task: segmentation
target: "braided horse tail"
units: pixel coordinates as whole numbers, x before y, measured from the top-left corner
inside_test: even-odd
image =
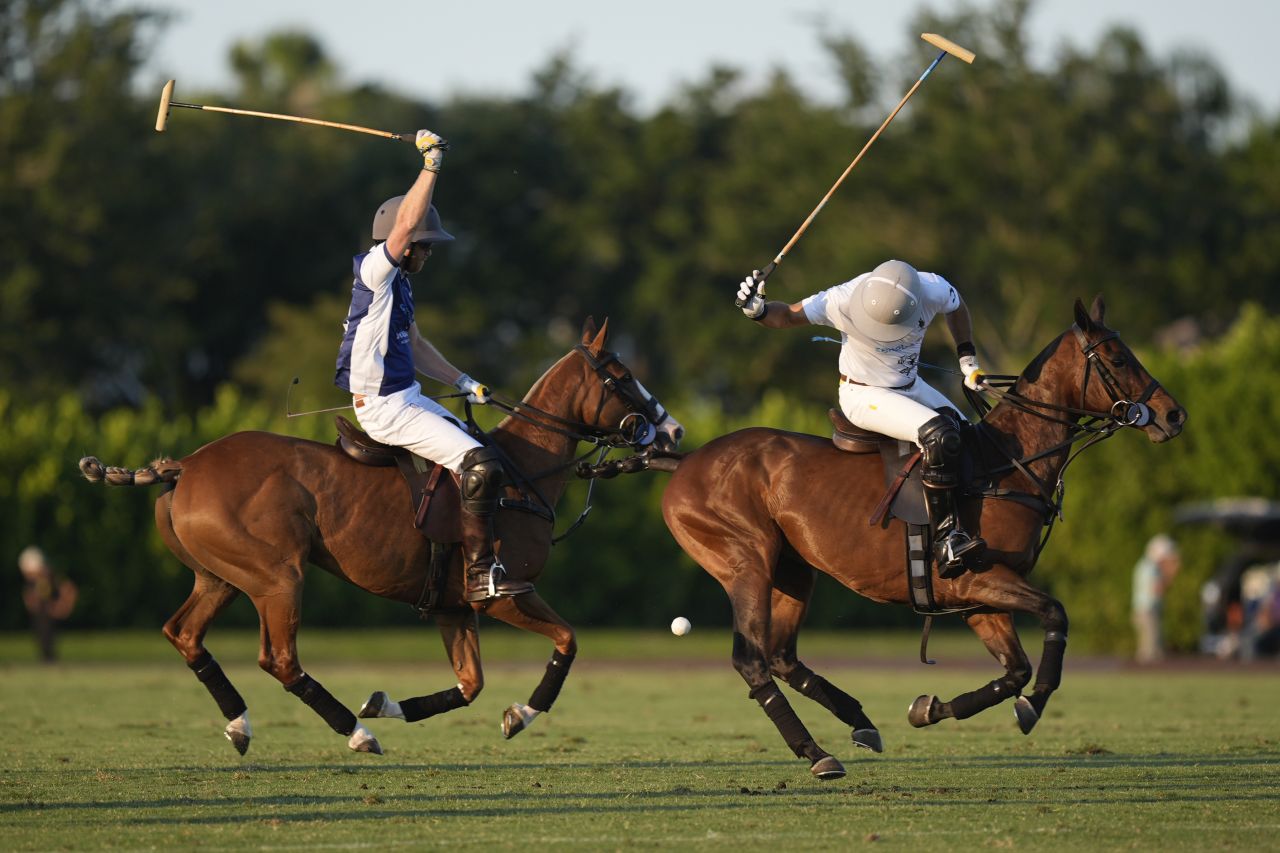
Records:
[[[183,470],[181,462],[163,457],[136,471],[125,468],[104,466],[98,458],[88,455],[79,461],[79,468],[83,476],[91,482],[105,481],[108,485],[129,485],[146,486],[158,483],[175,484]]]

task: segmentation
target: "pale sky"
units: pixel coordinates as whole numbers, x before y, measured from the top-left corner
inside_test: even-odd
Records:
[[[434,101],[456,93],[514,94],[527,91],[531,74],[559,49],[572,46],[575,63],[598,84],[619,85],[634,95],[637,108],[648,111],[667,100],[682,83],[702,80],[713,63],[760,70],[747,81],[759,82],[769,68],[781,66],[812,96],[825,100],[837,95],[837,83],[818,41],[817,30],[852,34],[886,64],[900,56],[912,36],[908,23],[921,7],[949,10],[957,3],[877,0],[657,0],[626,4],[608,0],[547,0],[532,2],[370,0],[360,3],[321,0],[150,0],[150,5],[176,13],[143,75],[157,81],[176,77],[179,90],[226,86],[230,78],[226,57],[235,40],[258,38],[278,28],[301,28],[318,37],[348,83],[378,82],[411,96]],[[1162,58],[1183,47],[1204,51],[1225,72],[1236,92],[1251,97],[1271,114],[1280,109],[1280,62],[1270,33],[1280,31],[1280,3],[1275,0],[1040,0],[1032,10],[1030,28],[1034,56],[1046,62],[1063,42],[1090,48],[1111,24],[1135,27],[1149,51]],[[975,0],[974,7],[988,8],[991,0]]]

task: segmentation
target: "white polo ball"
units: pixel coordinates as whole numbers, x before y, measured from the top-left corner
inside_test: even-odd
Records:
[[[677,636],[682,636],[686,635],[691,631],[692,627],[691,621],[684,617],[677,617],[672,622],[670,628],[672,633]]]

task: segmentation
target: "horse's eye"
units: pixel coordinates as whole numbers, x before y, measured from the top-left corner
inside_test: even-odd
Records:
[[[628,372],[622,376],[620,381],[626,383],[630,383],[633,379],[632,375]]]
[[[1120,368],[1124,367],[1127,363],[1127,358],[1123,355],[1119,355],[1112,358],[1111,361],[1113,367]]]

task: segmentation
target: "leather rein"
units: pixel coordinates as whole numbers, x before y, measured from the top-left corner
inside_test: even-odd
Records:
[[[614,376],[608,369],[613,362],[622,365],[616,353],[606,352],[600,357],[594,356],[585,345],[579,344],[573,350],[583,357],[609,393],[602,396],[596,412],[597,420],[610,396],[617,397],[629,410],[616,427],[607,428],[559,416],[527,403],[496,394],[491,394],[489,404],[539,429],[565,436],[579,443],[585,442],[591,445],[585,453],[531,476],[525,475],[502,449],[494,445],[507,469],[512,473],[515,487],[523,495],[530,493],[536,498],[536,503],[525,497],[519,499],[501,498],[500,507],[528,512],[543,518],[554,526],[556,519],[555,507],[536,486],[535,481],[570,468],[577,468],[579,476],[591,479],[583,509],[576,520],[562,533],[552,539],[554,545],[578,529],[591,511],[596,472],[603,471],[605,458],[615,449],[628,448],[637,451],[650,445],[656,434],[656,427],[669,417],[663,406],[645,390],[627,369],[622,376]],[[467,423],[473,432],[481,432],[473,417],[472,404],[468,401],[465,405]],[[599,450],[594,465],[585,460]]]

